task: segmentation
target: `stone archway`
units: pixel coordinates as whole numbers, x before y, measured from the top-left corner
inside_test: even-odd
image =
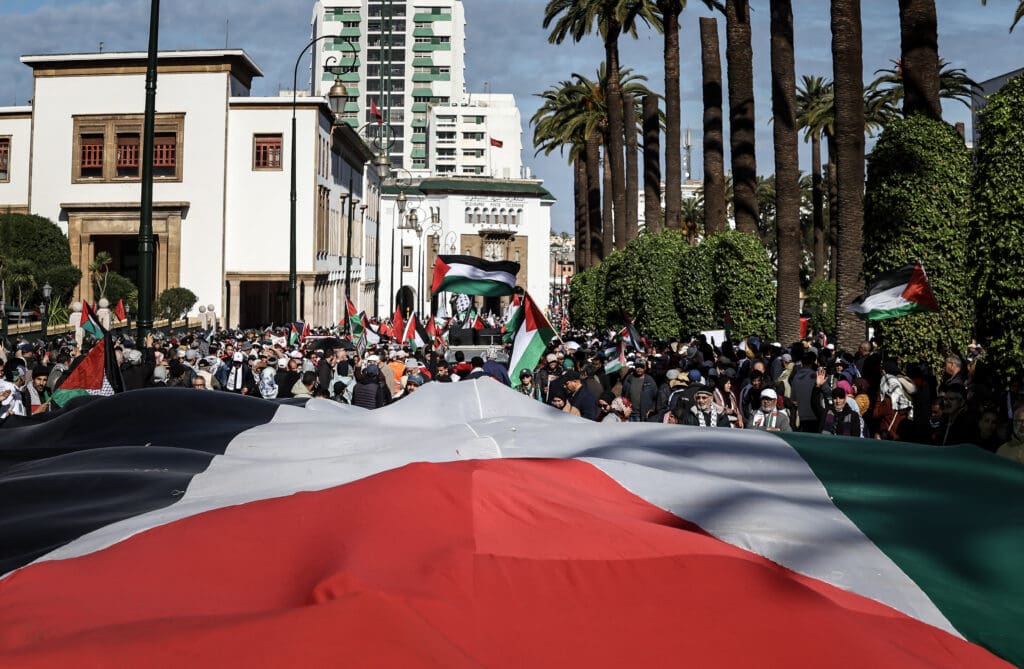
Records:
[[[68,237],[72,264],[82,270],[82,278],[74,296],[74,300],[91,299],[91,280],[88,270],[96,255],[96,243],[99,238],[137,236],[139,231],[140,209],[138,203],[107,203],[61,204],[68,221]],[[154,275],[154,298],[167,288],[180,286],[181,272],[181,231],[182,221],[189,207],[187,202],[154,203],[152,224],[155,241]]]

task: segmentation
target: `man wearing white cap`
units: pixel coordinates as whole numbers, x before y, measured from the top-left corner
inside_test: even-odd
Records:
[[[785,411],[780,411],[778,407],[778,396],[774,389],[768,388],[761,391],[760,396],[760,407],[753,412],[748,428],[766,431],[779,431],[788,432],[792,431],[788,415]]]

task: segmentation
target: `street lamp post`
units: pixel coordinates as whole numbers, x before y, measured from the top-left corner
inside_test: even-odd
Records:
[[[342,36],[332,35],[322,35],[311,40],[302,50],[296,60],[293,72],[293,91],[291,126],[291,139],[290,156],[291,160],[290,189],[289,266],[289,322],[298,321],[297,296],[297,172],[297,84],[298,68],[307,50],[319,41],[330,38],[340,40]],[[340,97],[347,97],[347,91],[337,78],[330,92],[330,97],[339,92]],[[345,45],[351,42],[340,42]]]
[[[46,281],[42,289],[44,299],[40,307],[41,315],[41,332],[42,338],[45,344],[48,332],[48,310],[52,294],[52,286]]]
[[[139,290],[138,341],[143,341],[153,326],[154,260],[155,247],[152,224],[153,180],[153,167],[155,124],[155,105],[157,86],[158,52],[159,0],[151,0],[151,11],[147,66],[145,84],[145,97],[140,205],[140,221],[138,237],[139,257]]]

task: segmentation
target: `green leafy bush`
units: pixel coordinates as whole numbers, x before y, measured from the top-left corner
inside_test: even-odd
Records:
[[[180,318],[189,312],[196,303],[198,299],[194,293],[188,289],[179,287],[165,289],[159,296],[156,302],[154,312],[154,317],[163,317],[169,314],[174,319]]]
[[[804,312],[809,316],[809,329],[815,332],[823,332],[831,336],[836,332],[836,312],[837,290],[835,282],[827,279],[814,279],[810,283],[806,293]]]
[[[108,272],[106,279],[106,296],[112,308],[116,305],[119,300],[123,300],[126,307],[137,314],[138,289],[131,280],[116,272]]]
[[[727,312],[733,320],[732,335],[738,338],[754,335],[775,338],[776,293],[774,271],[768,254],[758,238],[751,234],[726,229],[709,236],[697,247],[701,263],[711,271],[711,287],[714,309],[714,327],[721,328],[725,326],[725,316]]]
[[[1020,277],[1020,268],[1024,266],[1024,111],[1024,77],[1018,77],[990,97],[980,116],[974,187],[976,222],[974,228],[974,263],[978,270],[976,281],[978,289],[977,311],[978,333],[988,344],[988,353],[994,365],[1007,379],[1024,373],[1024,285]]]
[[[971,277],[967,255],[971,208],[970,180],[971,170],[970,156],[961,138],[950,125],[919,115],[895,121],[888,125],[869,156],[867,189],[865,202],[864,271],[868,284],[880,273],[917,261],[923,263],[941,311],[875,322],[876,335],[888,352],[905,361],[926,361],[935,366],[939,365],[945,351],[964,348],[972,333],[973,307],[970,299]]]
[[[52,301],[62,302],[68,299],[81,278],[80,270],[71,265],[70,249],[67,238],[58,226],[50,220],[40,216],[20,214],[0,214],[0,267],[21,259],[31,262],[35,269],[33,273],[36,285],[30,294],[25,295],[26,304],[36,304],[42,301],[42,286],[49,282],[53,288]]]

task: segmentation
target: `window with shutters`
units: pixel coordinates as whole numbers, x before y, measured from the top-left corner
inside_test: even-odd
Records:
[[[143,115],[79,115],[74,117],[72,179],[73,183],[85,183],[141,180],[143,164]],[[184,114],[156,114],[152,165],[154,181],[182,181],[182,157],[184,130]]]
[[[0,137],[0,182],[8,182],[10,179],[10,166],[11,140],[10,136]]]

